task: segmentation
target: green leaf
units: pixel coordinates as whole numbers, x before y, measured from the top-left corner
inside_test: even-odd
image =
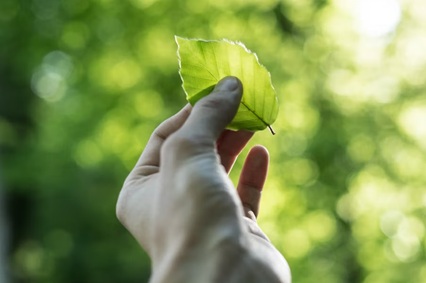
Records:
[[[228,126],[228,128],[237,130],[242,129],[252,131],[263,130],[268,126],[273,134],[275,134],[270,126],[276,119],[278,112],[278,105],[277,96],[271,82],[271,78],[270,74],[264,66],[260,64],[256,55],[239,42],[233,42],[228,40],[214,41],[195,39],[190,39],[174,36],[178,47],[178,53],[180,70],[179,70],[187,100],[193,105],[199,100],[210,93],[218,82],[223,78],[227,76],[234,76],[239,78],[243,85],[243,96],[237,114],[233,120]]]

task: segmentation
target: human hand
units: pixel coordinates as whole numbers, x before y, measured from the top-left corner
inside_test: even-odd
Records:
[[[117,202],[117,216],[124,225],[148,253],[153,261],[153,274],[152,281],[159,282],[289,282],[289,272],[287,264],[281,254],[276,250],[256,223],[261,192],[266,177],[269,157],[265,148],[256,145],[247,156],[236,191],[227,175],[239,154],[253,134],[245,131],[234,132],[224,129],[236,113],[242,94],[242,85],[236,78],[228,78],[219,82],[212,94],[199,101],[193,108],[187,106],[174,116],[164,122],[155,130],[135,167],[126,180]]]

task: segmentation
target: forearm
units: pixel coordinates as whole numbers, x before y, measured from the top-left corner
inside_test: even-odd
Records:
[[[266,254],[264,258],[253,254],[253,252],[246,247],[239,245],[225,245],[214,250],[190,249],[183,253],[164,259],[163,263],[159,265],[154,270],[150,283],[197,283],[201,282],[206,283],[243,283],[290,283],[289,276],[282,276],[288,272],[277,272],[271,265],[278,264],[286,270],[286,265],[282,266],[280,262],[268,262],[270,256]]]
[[[220,282],[233,282],[228,280],[228,278],[234,270],[236,265],[240,265],[241,258],[245,258],[246,254],[245,250],[237,248],[229,248],[224,251],[224,249],[208,250],[202,251],[202,249],[194,250],[195,249],[190,249],[174,257],[170,257],[164,261],[153,270],[153,274],[150,283],[196,283],[203,282],[207,283]]]

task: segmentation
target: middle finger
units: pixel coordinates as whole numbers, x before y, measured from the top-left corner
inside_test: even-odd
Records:
[[[236,159],[242,150],[254,134],[253,132],[245,131],[237,131],[225,130],[221,135],[217,141],[217,150],[221,160],[221,162],[225,169],[228,174],[231,169]]]

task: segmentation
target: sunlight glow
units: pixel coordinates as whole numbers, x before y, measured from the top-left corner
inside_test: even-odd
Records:
[[[401,9],[400,4],[398,0],[359,0],[357,7],[356,15],[357,21],[357,28],[361,34],[371,37],[379,37],[384,36],[394,31],[398,24],[400,20],[401,16]]]

